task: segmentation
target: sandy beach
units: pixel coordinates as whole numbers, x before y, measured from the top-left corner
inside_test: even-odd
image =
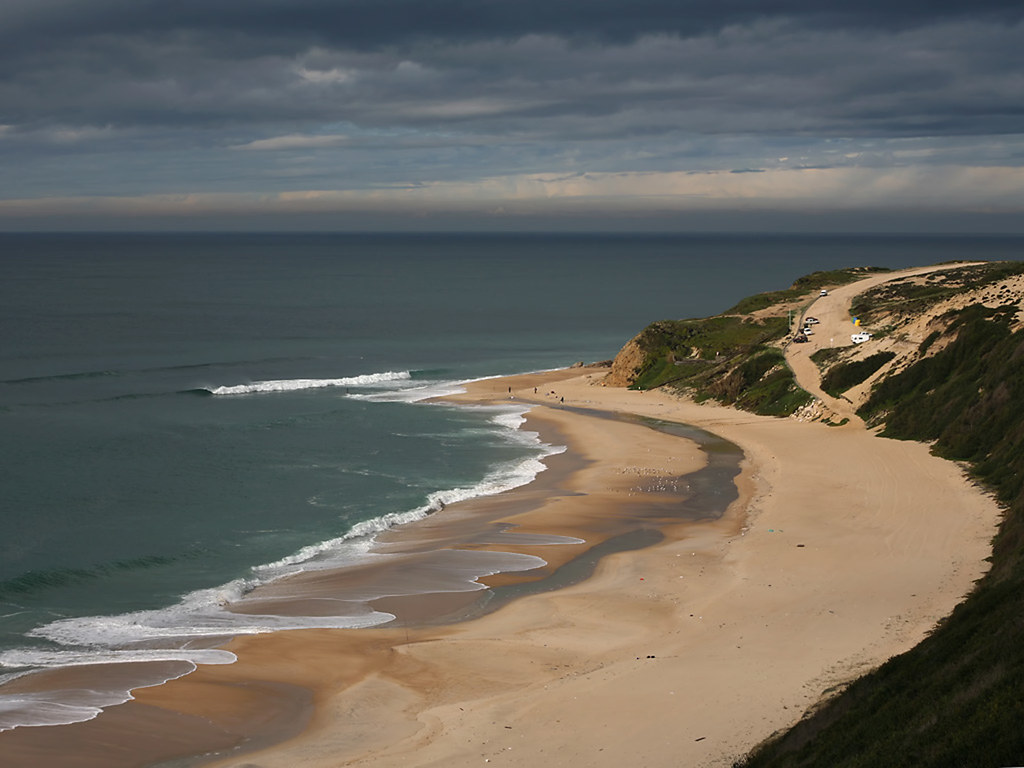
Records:
[[[384,537],[381,545],[396,552],[422,547],[512,551],[542,557],[547,567],[484,580],[495,586],[555,580],[554,586],[482,607],[477,593],[425,595],[375,606],[398,615],[397,623],[377,629],[299,631],[236,639],[227,647],[239,657],[234,665],[203,667],[181,680],[136,692],[136,701],[75,727],[21,729],[5,734],[2,765],[144,765],[204,751],[218,768],[540,765],[725,766],[798,717],[830,691],[916,643],[960,601],[983,572],[1000,511],[991,499],[970,484],[956,465],[931,456],[926,445],[882,439],[855,423],[840,427],[754,415],[688,401],[660,391],[640,392],[602,386],[602,369],[576,369],[477,382],[456,398],[466,402],[525,401],[534,404],[525,427],[567,447],[532,484],[496,497],[465,502]],[[696,426],[733,443],[744,452],[737,496],[719,519],[686,520],[687,475],[703,467],[707,457],[694,443],[639,423],[605,418],[602,413],[631,414]],[[571,578],[558,569],[605,542],[612,548],[589,569]],[[616,547],[617,536],[641,528],[661,540],[642,548]],[[485,535],[498,522],[515,526],[504,540]],[[57,751],[73,760],[45,760]]]

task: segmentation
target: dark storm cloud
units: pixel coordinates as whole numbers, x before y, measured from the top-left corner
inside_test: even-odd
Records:
[[[727,4],[718,16],[701,4],[684,12],[653,3],[628,12],[619,4],[547,3],[558,11],[525,13],[529,3],[465,3],[471,17],[460,24],[439,23],[463,6],[451,3],[248,3],[233,16],[220,4],[204,15],[192,3],[37,3],[8,9],[0,55],[0,122],[30,129],[51,125],[71,126],[299,124],[305,121],[346,122],[368,126],[451,126],[501,132],[577,130],[575,126],[544,121],[568,115],[581,121],[619,115],[620,130],[652,132],[665,122],[701,131],[822,131],[837,134],[1012,132],[1020,129],[1018,60],[1022,29],[982,17],[953,22],[941,14],[861,12],[821,25],[827,15],[792,3],[793,16],[768,19],[741,4]],[[864,24],[899,19],[898,30],[865,29]],[[751,20],[747,26],[722,26],[735,18]],[[382,7],[392,11],[391,26],[380,18]]]
[[[1020,19],[1020,4],[1003,0],[933,0],[844,3],[815,0],[583,0],[395,0],[242,0],[215,2],[205,0],[8,0],[0,14],[0,24],[9,31],[7,44],[29,44],[37,36],[51,41],[95,34],[135,35],[174,30],[226,31],[264,41],[267,50],[279,50],[288,38],[366,48],[407,43],[411,40],[433,38],[448,41],[518,37],[529,34],[552,34],[565,37],[592,37],[620,41],[655,32],[690,36],[734,24],[745,24],[765,18],[791,17],[813,26],[904,28],[944,19],[989,17],[1006,21]]]
[[[708,90],[743,109],[778,96],[790,102],[804,93],[833,102],[862,94],[955,88],[957,76],[998,78],[1018,56],[1020,36],[1000,34],[1021,18],[1021,4],[995,1],[822,3],[818,0],[702,0],[698,1],[628,0],[247,0],[240,2],[116,0],[9,0],[0,7],[0,62],[3,121],[10,124],[83,123],[93,124],[216,123],[256,119],[401,119],[403,97],[459,98],[487,89],[524,103],[511,112],[530,117],[566,112],[588,115],[612,114],[634,103],[651,104],[703,97]],[[304,59],[328,73],[334,65],[360,74],[360,82],[330,91],[297,87],[293,65]],[[975,99],[974,114],[1013,113],[997,87],[990,91],[994,105]],[[946,39],[963,24],[983,26],[996,40]],[[873,112],[890,106],[858,102],[845,111],[873,122]],[[695,41],[693,45],[643,46],[645,35]],[[429,79],[394,70],[409,59],[431,70]],[[412,123],[461,116],[413,109]],[[747,78],[770,88],[753,98],[735,78]],[[644,93],[620,87],[628,79],[650,81]],[[666,77],[674,69],[698,82],[683,85]],[[556,43],[523,45],[531,36]],[[939,128],[950,116],[942,114],[933,121]],[[385,101],[378,111],[369,103]]]

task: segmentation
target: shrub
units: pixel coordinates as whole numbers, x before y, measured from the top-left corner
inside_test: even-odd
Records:
[[[822,378],[822,389],[834,397],[839,397],[841,393],[863,382],[876,372],[884,365],[895,357],[895,352],[880,352],[861,360],[838,364],[831,368]]]

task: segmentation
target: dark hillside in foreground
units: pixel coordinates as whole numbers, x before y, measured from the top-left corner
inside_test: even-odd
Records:
[[[922,643],[854,683],[812,715],[738,764],[748,768],[795,766],[927,767],[968,766],[985,767],[1024,765],[1024,330],[1015,329],[1018,306],[1008,303],[1005,307],[989,308],[975,304],[943,316],[942,349],[880,382],[859,413],[871,423],[885,423],[884,436],[933,442],[936,454],[967,463],[979,481],[992,489],[1007,507],[1007,515],[995,542],[991,570],[971,596]],[[932,346],[940,337],[933,335],[922,346]]]

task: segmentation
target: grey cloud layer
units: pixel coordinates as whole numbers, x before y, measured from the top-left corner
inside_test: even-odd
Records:
[[[820,0],[663,2],[652,0],[248,0],[241,2],[122,0],[8,0],[0,8],[0,146],[10,174],[36,195],[61,182],[76,194],[102,191],[105,177],[88,168],[106,169],[133,190],[151,189],[156,174],[171,192],[197,184],[244,187],[253,178],[272,179],[278,189],[326,181],[357,186],[552,170],[581,171],[750,169],[774,165],[894,164],[916,152],[916,163],[970,157],[982,164],[1021,164],[1019,135],[1024,134],[1024,24],[1019,1],[825,3]]]
[[[910,12],[894,14],[902,23],[896,28],[802,24],[803,16],[757,19],[754,14],[735,12],[714,23],[704,7],[699,33],[688,37],[674,19],[687,13],[657,13],[658,3],[633,13],[617,8],[622,26],[644,36],[576,40],[566,30],[611,32],[614,4],[600,3],[574,16],[565,12],[575,4],[554,3],[561,16],[541,14],[517,36],[494,20],[528,13],[499,14],[457,27],[436,21],[456,14],[447,2],[377,2],[334,4],[317,15],[318,4],[249,2],[230,27],[226,15],[205,20],[186,3],[158,4],[179,12],[143,13],[152,3],[128,3],[123,14],[97,12],[113,3],[52,3],[49,10],[22,11],[33,18],[8,26],[0,56],[0,122],[20,127],[75,126],[302,124],[307,121],[344,122],[367,126],[456,126],[471,123],[493,132],[496,122],[510,120],[506,132],[545,130],[545,120],[573,114],[580,118],[637,113],[622,129],[658,131],[660,122],[711,133],[819,131],[837,135],[902,135],[1018,132],[1022,126],[1020,55],[1024,27],[981,15],[965,19],[923,17],[913,26]],[[469,8],[520,9],[529,3],[465,3]],[[379,9],[395,8],[391,37],[385,37]],[[721,26],[731,16],[751,17],[749,25]],[[406,18],[400,9],[430,9]],[[878,21],[866,10],[861,21]]]
[[[690,36],[736,24],[745,24],[768,18],[791,18],[811,27],[901,29],[950,19],[977,18],[1016,22],[1021,16],[1020,4],[1006,0],[926,0],[886,2],[875,0],[852,3],[818,0],[564,0],[314,0],[174,0],[7,0],[0,10],[0,26],[7,31],[4,42],[28,44],[44,36],[56,40],[101,34],[134,36],[174,30],[228,32],[248,40],[250,50],[279,50],[293,40],[371,49],[425,39],[456,41],[498,38],[512,39],[531,34],[553,34],[564,37],[625,41],[652,32]]]

